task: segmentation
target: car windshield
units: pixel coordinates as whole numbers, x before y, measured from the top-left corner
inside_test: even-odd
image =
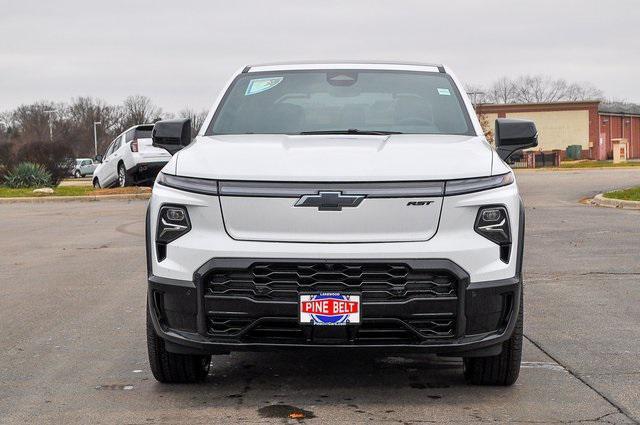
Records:
[[[432,72],[366,70],[299,70],[295,71],[243,73],[236,78],[225,95],[205,133],[206,135],[243,134],[390,134],[396,133],[473,135],[473,128],[459,93],[450,76],[444,73]]]

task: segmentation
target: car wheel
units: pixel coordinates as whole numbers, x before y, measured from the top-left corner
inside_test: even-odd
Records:
[[[97,177],[93,179],[93,187],[96,189],[100,189],[101,187],[98,179]]]
[[[120,163],[118,167],[118,185],[121,187],[125,187],[130,185],[129,177],[127,175],[125,167],[123,163]]]
[[[157,335],[152,323],[148,305],[147,306],[147,337],[148,355],[152,373],[156,380],[163,383],[194,383],[204,381],[209,372],[211,359],[211,355],[197,355],[179,354],[168,352],[165,346],[164,340]]]
[[[83,176],[81,175],[80,171],[75,171],[74,176],[76,177],[74,178],[79,178]]]
[[[464,358],[464,375],[467,382],[474,385],[482,385],[509,386],[515,383],[518,378],[520,369],[521,361],[523,337],[523,313],[524,307],[522,293],[521,296],[520,309],[514,331],[511,337],[503,343],[501,354],[496,356]]]

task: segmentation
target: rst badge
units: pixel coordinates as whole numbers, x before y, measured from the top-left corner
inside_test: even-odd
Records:
[[[337,325],[356,324],[360,323],[360,295],[349,295],[334,293],[321,293],[314,295],[300,295],[300,323],[304,324],[323,325]]]

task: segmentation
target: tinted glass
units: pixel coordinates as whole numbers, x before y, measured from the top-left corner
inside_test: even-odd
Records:
[[[140,126],[135,129],[134,128],[135,134],[134,138],[136,139],[140,139],[151,138],[152,136],[153,125],[147,125],[143,126]]]
[[[134,130],[130,130],[125,133],[125,143],[126,143],[130,142],[133,138],[134,132]]]
[[[115,140],[114,140],[111,144],[107,150],[106,154],[105,152],[105,157],[106,157],[113,153],[116,148],[115,145],[116,147],[119,138]]]
[[[458,91],[449,76],[442,73],[398,71],[346,70],[317,71],[313,70],[241,74],[230,87],[205,134],[297,134],[304,132],[343,130],[386,131],[406,133],[435,134],[473,134],[469,118]]]

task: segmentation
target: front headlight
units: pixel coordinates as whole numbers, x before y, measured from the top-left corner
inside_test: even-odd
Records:
[[[514,177],[512,172],[495,176],[467,179],[455,180],[447,181],[445,184],[445,195],[457,195],[469,193],[496,188],[508,185],[514,183]]]
[[[509,216],[507,210],[504,206],[487,206],[479,208],[474,226],[474,230],[479,234],[500,246],[500,257],[503,262],[508,263],[510,256],[511,244],[512,242],[509,221]]]
[[[166,257],[166,245],[187,233],[191,230],[191,225],[187,210],[184,206],[172,205],[165,205],[160,208],[158,219],[158,223],[156,231],[156,248],[158,261],[163,261]]]
[[[218,195],[218,183],[216,180],[188,177],[176,176],[160,172],[158,175],[156,182],[160,185],[191,192],[209,195]]]

